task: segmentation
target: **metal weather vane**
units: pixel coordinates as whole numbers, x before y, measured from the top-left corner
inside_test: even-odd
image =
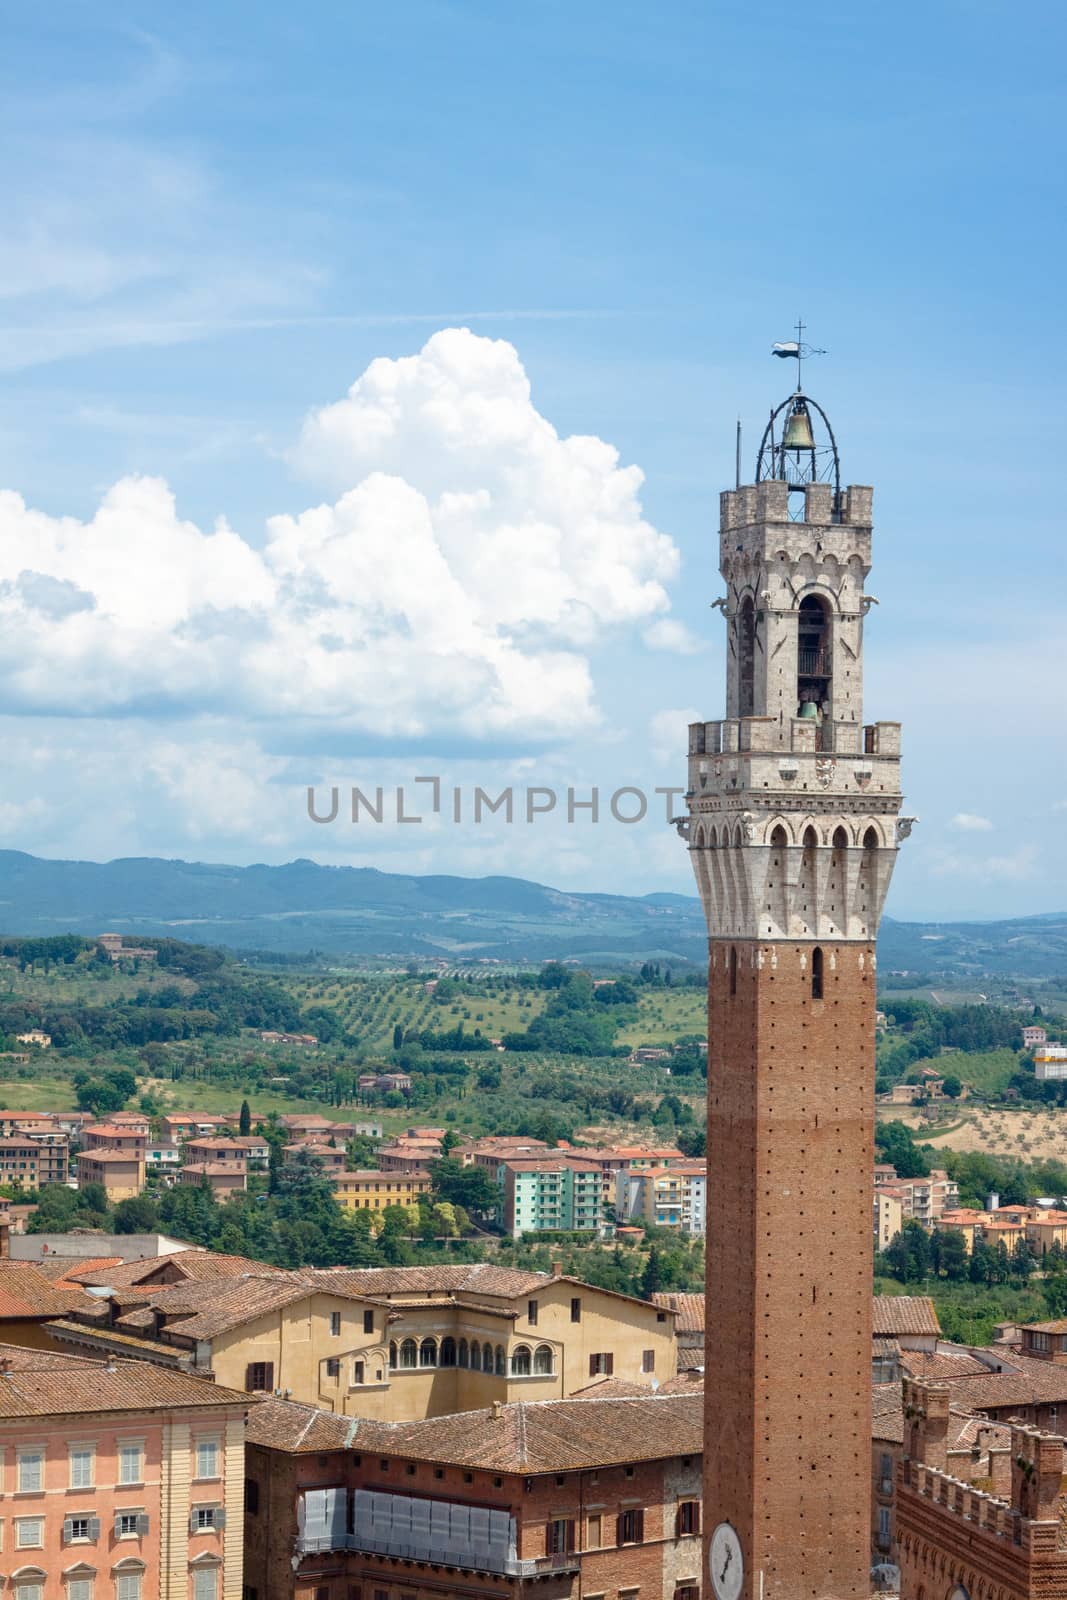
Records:
[[[803,342],[805,326],[799,318],[796,327],[797,337],[795,341],[777,342],[772,345],[772,354],[783,359],[797,359],[797,393],[802,391],[801,377],[802,363],[803,359],[828,353],[824,350]]]

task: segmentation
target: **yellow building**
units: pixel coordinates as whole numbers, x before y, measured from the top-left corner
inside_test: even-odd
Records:
[[[349,1171],[340,1171],[330,1175],[337,1203],[346,1210],[382,1210],[389,1206],[405,1206],[417,1203],[419,1196],[428,1194],[430,1190],[430,1178],[425,1172],[384,1172],[375,1168]]]
[[[83,1189],[90,1183],[102,1184],[110,1203],[137,1196],[143,1191],[145,1184],[145,1160],[135,1153],[109,1149],[90,1151],[83,1151],[78,1158],[77,1180],[79,1189]]]
[[[290,1398],[345,1415],[392,1420],[415,1420],[509,1401],[566,1398],[600,1375],[649,1384],[675,1376],[674,1313],[668,1309],[590,1286],[572,1277],[478,1265],[245,1273],[225,1281],[219,1279],[144,1288],[144,1300],[136,1303],[136,1269],[111,1274],[121,1279],[121,1295],[112,1304],[111,1325],[68,1318],[52,1326],[57,1338],[83,1349],[139,1348],[148,1359],[171,1363],[253,1393],[284,1391]],[[159,1263],[140,1263],[143,1279],[159,1271]]]

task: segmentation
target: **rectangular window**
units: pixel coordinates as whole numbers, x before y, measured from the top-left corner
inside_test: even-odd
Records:
[[[217,1439],[199,1439],[196,1444],[196,1478],[201,1479],[215,1478],[219,1476],[219,1445]]]
[[[40,1449],[20,1450],[17,1456],[17,1493],[40,1492],[44,1486],[44,1452]]]
[[[528,1312],[527,1319],[530,1326],[536,1326],[538,1319],[538,1301],[534,1299],[528,1300]]]
[[[194,1574],[193,1600],[217,1600],[218,1584],[218,1575],[216,1567],[198,1569]]]
[[[613,1373],[613,1353],[609,1352],[591,1354],[589,1358],[589,1376],[601,1375],[610,1377]]]
[[[700,1502],[693,1500],[679,1502],[676,1521],[676,1531],[678,1536],[689,1536],[698,1534],[700,1530]]]
[[[340,1377],[341,1364],[339,1358],[328,1358],[326,1362],[326,1377],[336,1379]]]
[[[315,1600],[330,1600],[330,1591],[328,1585],[316,1586],[314,1593]]]
[[[69,1578],[66,1584],[66,1600],[93,1600],[93,1578]],[[18,1600],[23,1600],[22,1592],[16,1591]]]
[[[653,1373],[655,1370],[655,1351],[651,1349],[642,1351],[642,1373]]]
[[[15,1546],[19,1549],[43,1547],[44,1524],[44,1517],[21,1517],[15,1519]]]
[[[341,1314],[333,1311],[330,1315],[330,1332],[331,1336],[339,1336],[341,1332]]]
[[[193,1509],[193,1530],[197,1532],[214,1531],[216,1527],[216,1508],[212,1506],[198,1506]]]
[[[365,1381],[365,1364],[363,1360],[355,1360],[353,1364],[353,1383],[362,1385]]]
[[[617,1545],[622,1545],[643,1542],[643,1509],[633,1509],[624,1512],[617,1518]]]
[[[142,1573],[124,1573],[117,1576],[115,1591],[116,1600],[141,1600],[142,1594]]]
[[[115,1524],[115,1531],[116,1537],[123,1538],[135,1537],[147,1531],[147,1516],[137,1511],[123,1511],[116,1513]]]
[[[570,1303],[570,1319],[572,1323],[579,1323],[581,1320],[581,1297],[573,1297]]]
[[[64,1520],[64,1543],[81,1541],[87,1542],[94,1538],[94,1519],[87,1515],[73,1515]]]
[[[573,1551],[575,1546],[574,1542],[575,1524],[572,1519],[555,1519],[548,1522],[546,1528],[546,1555],[569,1553]]]
[[[259,1484],[255,1479],[246,1478],[244,1492],[244,1508],[246,1513],[252,1515],[259,1515]]]
[[[373,1309],[365,1309],[363,1315],[363,1329],[364,1333],[374,1333],[374,1313]]]
[[[680,1585],[675,1589],[674,1600],[700,1600],[700,1590],[698,1585]]]
[[[879,1536],[881,1541],[886,1542],[890,1539],[890,1512],[888,1508],[883,1507],[879,1509]]]
[[[270,1362],[255,1362],[249,1363],[246,1369],[245,1388],[248,1392],[259,1393],[272,1391],[274,1386],[274,1364]]]
[[[139,1484],[143,1478],[143,1448],[140,1442],[127,1441],[120,1443],[118,1453],[118,1484],[123,1485]]]
[[[588,1517],[586,1548],[593,1549],[599,1548],[602,1543],[602,1519],[600,1514],[593,1514]]]
[[[69,1472],[69,1487],[73,1489],[85,1489],[92,1488],[94,1484],[94,1463],[95,1453],[92,1446],[80,1445],[71,1445],[68,1450]]]

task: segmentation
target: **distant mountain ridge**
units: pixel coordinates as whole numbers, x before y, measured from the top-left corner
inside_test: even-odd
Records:
[[[610,962],[668,959],[704,964],[707,933],[698,899],[664,891],[640,897],[566,892],[520,878],[390,874],[371,868],[324,866],[302,858],[281,866],[234,866],[145,857],[100,863],[46,859],[11,850],[0,852],[0,933],[40,936],[62,932],[171,936],[208,944],[291,953],[314,949],[333,956],[488,958],[517,962],[569,957]],[[940,972],[1037,978],[1067,974],[1067,913],[988,923],[914,924],[885,920],[879,944],[881,966],[925,975]]]

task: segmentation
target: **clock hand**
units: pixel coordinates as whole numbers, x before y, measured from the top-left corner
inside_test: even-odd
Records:
[[[726,1574],[732,1559],[732,1549],[728,1549],[725,1562],[721,1573],[720,1574],[720,1582],[725,1581]]]

